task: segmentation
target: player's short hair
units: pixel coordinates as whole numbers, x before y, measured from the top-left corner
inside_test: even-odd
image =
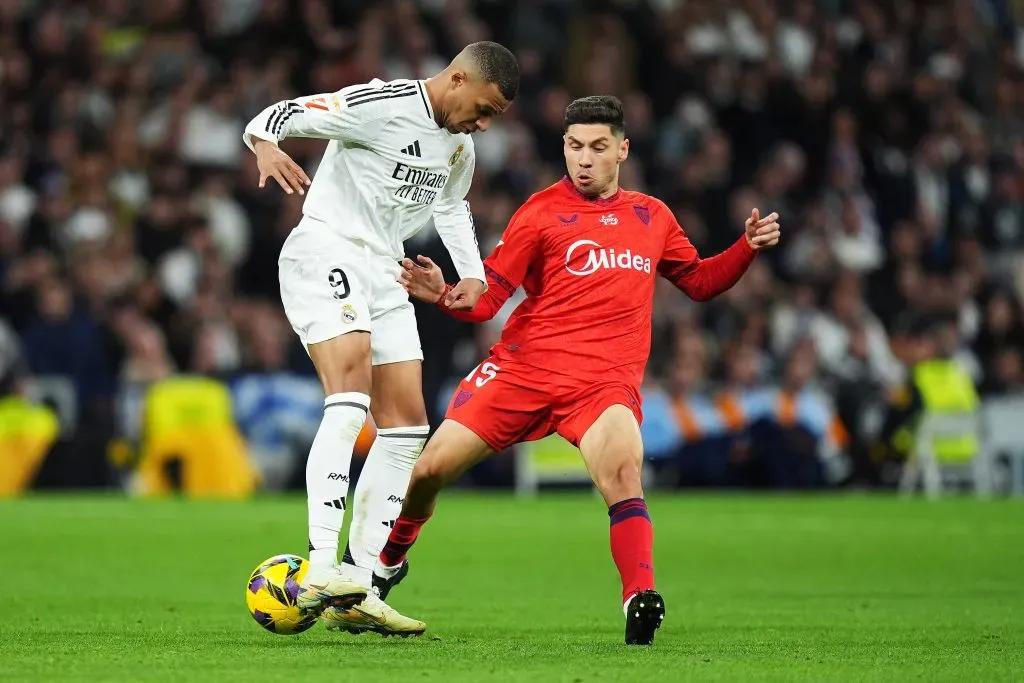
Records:
[[[595,95],[577,99],[570,103],[566,109],[563,128],[564,133],[572,124],[607,124],[615,135],[625,135],[625,125],[622,104],[617,97],[609,95]]]
[[[486,82],[497,84],[503,97],[510,102],[515,98],[518,91],[520,76],[517,60],[510,50],[496,42],[488,41],[479,41],[466,46],[463,52],[473,63],[481,76]]]

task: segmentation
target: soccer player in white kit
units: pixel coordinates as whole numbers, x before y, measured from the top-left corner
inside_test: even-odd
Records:
[[[429,432],[420,376],[422,356],[413,307],[398,280],[405,242],[431,218],[462,279],[448,297],[453,308],[471,310],[487,285],[466,196],[476,164],[471,133],[485,130],[515,97],[520,76],[514,55],[500,44],[485,41],[468,45],[442,72],[427,80],[372,81],[335,92],[280,102],[264,110],[245,127],[244,141],[256,155],[262,188],[271,177],[289,194],[307,192],[302,220],[285,241],[279,260],[281,295],[287,317],[312,359],[326,394],[324,415],[310,452],[306,467],[310,568],[297,600],[301,608],[322,612],[327,625],[346,630],[408,635],[422,633],[426,626],[391,609],[372,592],[370,573],[402,505],[412,470]],[[345,512],[352,449],[369,410],[379,428],[353,496],[353,517],[343,564],[337,565],[338,538]],[[313,181],[277,144],[288,136],[330,139]]]

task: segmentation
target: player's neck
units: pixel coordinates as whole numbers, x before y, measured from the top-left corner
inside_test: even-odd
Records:
[[[440,127],[444,127],[443,114],[440,107],[441,97],[443,87],[443,77],[445,72],[425,80],[425,86],[429,102],[435,123]]]

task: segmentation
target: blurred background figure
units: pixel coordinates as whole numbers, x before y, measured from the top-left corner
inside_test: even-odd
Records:
[[[280,246],[298,220],[301,198],[257,189],[255,161],[242,150],[241,128],[265,103],[380,78],[415,77],[432,73],[469,41],[492,39],[514,48],[522,70],[521,93],[507,115],[477,140],[478,165],[470,199],[482,252],[488,253],[521,201],[563,174],[559,143],[563,110],[571,98],[599,92],[623,99],[633,151],[623,170],[623,185],[663,197],[703,254],[729,245],[750,206],[779,211],[788,228],[784,244],[760,258],[737,289],[712,303],[694,308],[669,287],[659,289],[643,431],[657,480],[667,485],[798,487],[892,483],[885,466],[900,424],[931,394],[920,385],[923,363],[955,363],[983,400],[1024,394],[1024,21],[1018,5],[990,0],[942,3],[689,1],[495,2],[273,0],[132,2],[0,0],[0,389],[54,419],[39,460],[19,487],[119,487],[129,480],[146,442],[147,398],[159,383],[200,376],[222,388],[244,457],[268,488],[296,484],[320,399],[311,365],[281,316],[276,270]],[[425,392],[435,425],[451,387],[475,365],[500,327],[472,329],[421,307]],[[454,273],[439,240],[429,229],[407,246]],[[324,143],[294,139],[286,147],[311,175]],[[486,483],[509,483],[515,468],[503,466],[475,476]],[[918,318],[943,321],[922,333]]]

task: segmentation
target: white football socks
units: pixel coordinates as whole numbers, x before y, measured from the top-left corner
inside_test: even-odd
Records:
[[[349,482],[349,472],[354,444],[365,421],[371,398],[367,394],[355,392],[331,394],[325,400],[324,414],[311,448],[306,467],[306,481],[308,510],[309,546],[311,569],[320,569],[332,566],[337,562],[338,536],[343,523]]]
[[[429,430],[428,426],[378,429],[377,436],[370,450],[355,490],[353,516],[350,529],[347,561],[351,560],[357,567],[367,570],[372,570],[400,512],[411,477],[412,470],[425,444]]]

